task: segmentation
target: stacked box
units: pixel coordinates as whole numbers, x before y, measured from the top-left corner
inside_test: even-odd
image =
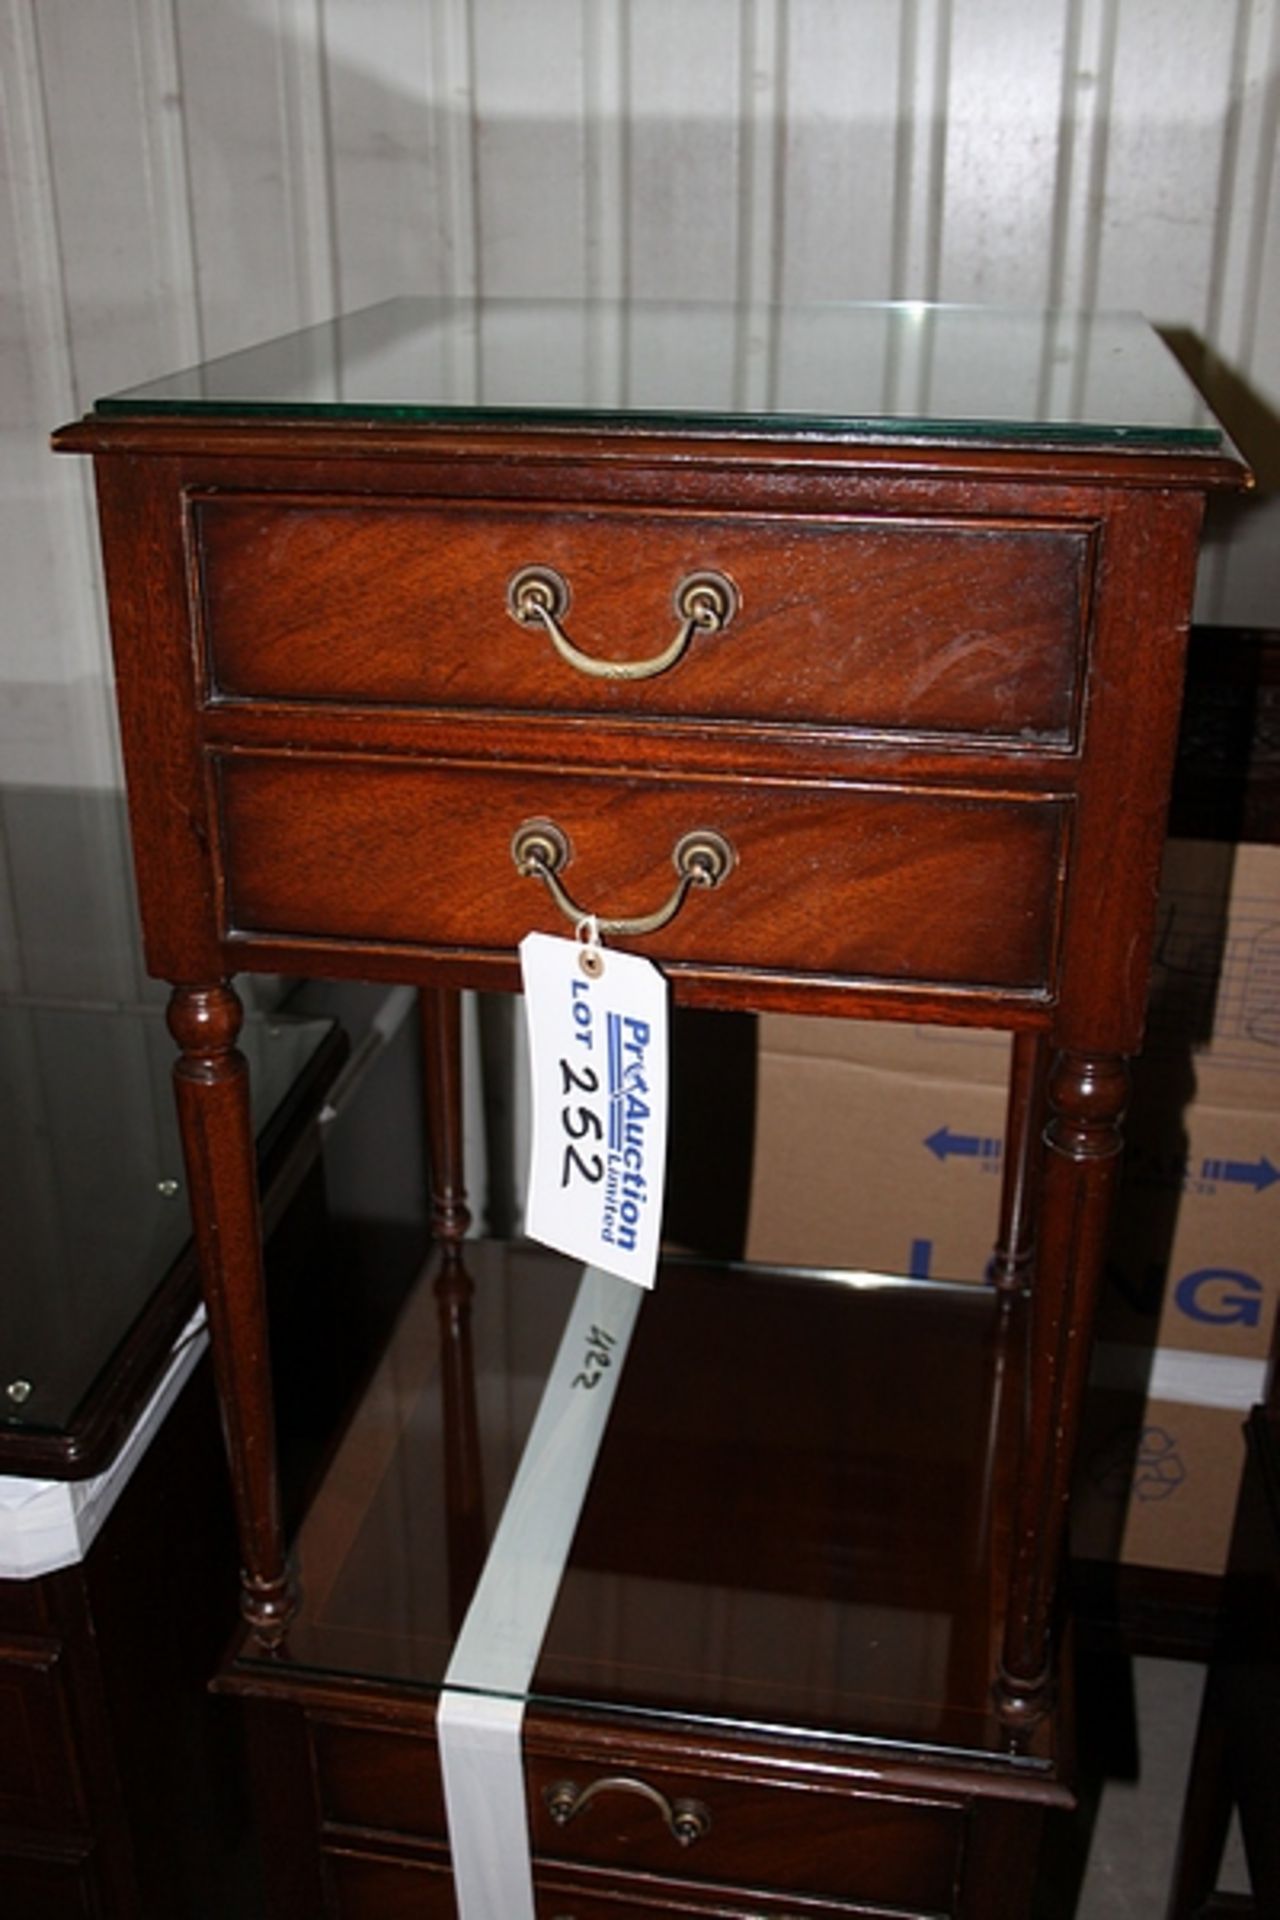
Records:
[[[1125,1167],[1086,1419],[1075,1519],[1077,1552],[1141,1565],[1213,1574],[1221,1570],[1228,1544],[1245,1411],[1263,1394],[1280,1278],[1280,850],[1175,840],[1166,856],[1147,1048],[1135,1077]],[[763,1260],[980,1282],[997,1232],[1009,1040],[995,1033],[769,1017],[761,1020],[757,1127],[748,1255]]]

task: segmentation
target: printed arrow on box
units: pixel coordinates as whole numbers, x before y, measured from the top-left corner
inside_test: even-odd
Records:
[[[953,1133],[945,1124],[925,1139],[924,1144],[941,1162],[952,1156],[993,1158],[998,1157],[1001,1151],[1001,1140],[972,1135]]]
[[[1265,1155],[1255,1162],[1244,1162],[1207,1159],[1203,1162],[1202,1177],[1208,1180],[1247,1184],[1259,1192],[1280,1181],[1280,1171]]]

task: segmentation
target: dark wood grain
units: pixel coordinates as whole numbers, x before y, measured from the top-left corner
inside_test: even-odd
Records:
[[[364,703],[699,717],[722,722],[750,720],[1067,743],[1075,727],[1094,533],[1089,522],[891,520],[489,507],[268,498],[208,500],[193,509],[211,690],[215,697],[304,699]],[[680,628],[674,597],[683,578],[710,569],[729,576],[741,599],[723,632],[696,634],[678,663],[649,680],[596,680],[562,660],[543,631],[519,625],[507,612],[508,581],[530,563],[557,570],[572,595],[562,624],[590,660],[634,665],[658,655]]]
[[[195,1241],[200,1262],[243,1556],[242,1602],[245,1615],[267,1642],[278,1638],[293,1603],[280,1521],[260,1218],[246,1062],[235,1044],[243,1016],[239,999],[227,982],[209,986],[176,988],[170,1001],[169,1024],[181,1050],[174,1072]]]
[[[531,927],[566,930],[540,883],[515,873],[509,837],[531,815],[555,817],[573,842],[564,882],[576,902],[604,916],[646,914],[670,892],[673,842],[698,825],[728,834],[738,860],[720,890],[695,894],[663,932],[634,943],[662,962],[682,1002],[1011,1027],[1019,1035],[997,1277],[980,1359],[961,1339],[915,1366],[923,1402],[886,1360],[863,1391],[885,1445],[841,1477],[820,1445],[804,1467],[805,1503],[834,1552],[819,1580],[897,1594],[898,1620],[942,1603],[911,1529],[980,1513],[952,1577],[948,1650],[937,1679],[908,1702],[890,1659],[879,1705],[866,1678],[843,1689],[875,1746],[851,1772],[805,1771],[801,1740],[648,1728],[641,1758],[692,1787],[728,1774],[744,1796],[779,1791],[800,1811],[772,1833],[762,1816],[721,1882],[669,1868],[662,1896],[629,1880],[635,1863],[560,1855],[539,1913],[786,1912],[786,1888],[807,1887],[804,1802],[813,1803],[814,1857],[840,1862],[842,1896],[907,1910],[990,1916],[1025,1912],[1041,1808],[1062,1796],[1053,1612],[1064,1508],[1120,1136],[1127,1058],[1140,1044],[1197,536],[1205,491],[1246,478],[1230,452],[736,434],[114,417],[63,431],[59,446],[95,455],[148,962],[179,987],[180,1081],[248,1581],[259,1642],[277,1640],[289,1605],[273,1483],[251,1180],[231,1011],[219,982],[239,966],[410,980],[426,988],[437,1226],[448,1254],[429,1322],[461,1453],[433,1468],[442,1542],[425,1549],[442,1613],[416,1634],[387,1628],[413,1570],[321,1558],[290,1634],[294,1672],[246,1646],[234,1684],[287,1725],[285,1764],[302,1766],[298,1710],[368,1715],[371,1777],[431,1731],[422,1673],[445,1658],[485,1524],[470,1432],[473,1317],[457,1142],[456,989],[516,983],[514,944]],[[351,1914],[449,1910],[438,1838],[377,1829],[376,1808],[325,1814],[267,1784],[271,1813],[309,1855],[306,1899]],[[670,633],[673,574],[720,565],[741,588],[741,614],[662,677],[618,689],[587,680],[508,618],[502,603],[510,570],[535,561],[571,578],[570,632],[586,651],[645,657]],[[533,1764],[637,1756],[624,1696],[654,1712],[637,1658],[592,1692],[553,1629],[546,1656],[607,1722],[594,1748],[586,1720],[528,1727]],[[589,1510],[582,1541],[622,1579],[636,1576],[626,1549],[681,1581],[683,1538],[654,1508],[609,1548]],[[918,1435],[967,1425],[976,1456],[961,1494],[941,1458],[912,1478]],[[830,1794],[871,1831],[887,1795],[904,1803],[866,1855],[820,1817]],[[760,1526],[720,1553],[726,1592],[747,1593],[742,1542],[769,1554]],[[945,1369],[974,1365],[982,1387],[960,1415]],[[722,1467],[725,1448],[694,1420],[686,1451]],[[753,1486],[777,1507],[777,1480],[762,1447]],[[853,1419],[856,1401],[824,1372],[821,1394]],[[1035,1124],[1050,1058],[1052,1114],[1044,1143]],[[902,1486],[900,1524],[876,1492]],[[301,1887],[281,1868],[279,1911]],[[791,1553],[789,1605],[807,1562]]]
[[[1048,1081],[1049,1121],[1046,1129],[1042,1200],[1030,1318],[1028,1393],[1035,1412],[1024,1432],[1014,1524],[1014,1554],[1000,1676],[1001,1708],[1013,1726],[1036,1720],[1044,1711],[1052,1682],[1051,1623],[1066,1520],[1068,1493],[1089,1355],[1087,1331],[1092,1325],[1122,1147],[1121,1124],[1130,1086],[1126,1062],[1118,1056],[1086,1056],[1062,1052],[1055,1059]]]
[[[444,1420],[446,1497],[449,1511],[451,1616],[459,1628],[484,1559],[487,1544],[483,1466],[480,1450],[471,1326],[473,1283],[464,1260],[464,1242],[472,1219],[466,1203],[463,1128],[461,999],[456,989],[426,988],[420,994],[424,1049],[426,1112],[432,1194],[432,1230],[442,1252],[435,1287],[440,1322],[442,1407]]]
[[[990,1270],[991,1282],[1002,1291],[1017,1292],[1030,1284],[1039,1212],[1041,1137],[1044,1121],[1048,1051],[1042,1034],[1026,1033],[1014,1037],[1004,1138],[1006,1168],[1002,1182],[1000,1222]]]
[[[1054,980],[1065,821],[1062,804],[907,789],[582,777],[543,767],[476,771],[416,762],[228,755],[218,766],[230,927],[277,938],[312,933],[357,943],[379,937],[437,952],[466,946],[509,954],[530,927],[570,934],[573,923],[512,861],[512,836],[526,820],[548,817],[567,834],[573,854],[560,879],[577,905],[604,918],[644,916],[664,903],[674,890],[673,852],[684,834],[710,827],[729,840],[736,863],[718,889],[693,891],[668,927],[631,943],[657,961],[779,973],[799,982],[811,975],[1010,990],[1027,998],[1046,997]]]

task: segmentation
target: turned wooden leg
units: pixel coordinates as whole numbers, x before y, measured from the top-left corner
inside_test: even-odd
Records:
[[[1022,1458],[1016,1506],[1009,1607],[996,1697],[1002,1717],[1012,1728],[1032,1724],[1049,1704],[1051,1611],[1060,1561],[1095,1303],[1104,1264],[1109,1219],[1120,1162],[1122,1120],[1129,1088],[1128,1064],[1121,1056],[1062,1052],[1055,1058],[1048,1085],[1049,1111],[1031,1312]]]
[[[207,1311],[242,1558],[242,1612],[264,1645],[279,1643],[294,1605],[280,1522],[256,1161],[246,1061],[235,1045],[242,1021],[241,1003],[229,984],[175,987],[168,1010],[169,1027],[181,1050],[174,1076],[196,1248]]]
[[[445,1485],[448,1528],[450,1609],[456,1626],[461,1624],[486,1554],[483,1484],[471,1333],[472,1281],[463,1261],[463,1242],[470,1223],[463,1165],[461,995],[455,990],[431,988],[421,992],[427,1125],[432,1199],[432,1229],[439,1248],[439,1269],[435,1284],[441,1343],[445,1449]]]
[[[998,1236],[989,1272],[990,1281],[1003,1295],[1025,1291],[1031,1280],[1039,1193],[1044,1104],[1049,1052],[1045,1036],[1039,1033],[1018,1033],[1014,1036],[1005,1135],[1005,1154]]]
[[[472,1220],[466,1202],[463,1154],[461,1017],[461,995],[457,990],[429,988],[420,991],[425,1073],[426,1113],[432,1197],[432,1232],[447,1256],[455,1259]]]

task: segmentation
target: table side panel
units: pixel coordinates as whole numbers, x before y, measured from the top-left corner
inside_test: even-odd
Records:
[[[1159,880],[1181,707],[1183,668],[1204,500],[1191,494],[1151,492],[1117,499],[1108,517],[1099,558],[1099,589],[1071,865],[1064,917],[1065,934],[1058,1033],[1060,1045],[1090,1054],[1134,1054],[1141,1048],[1156,925]]]

